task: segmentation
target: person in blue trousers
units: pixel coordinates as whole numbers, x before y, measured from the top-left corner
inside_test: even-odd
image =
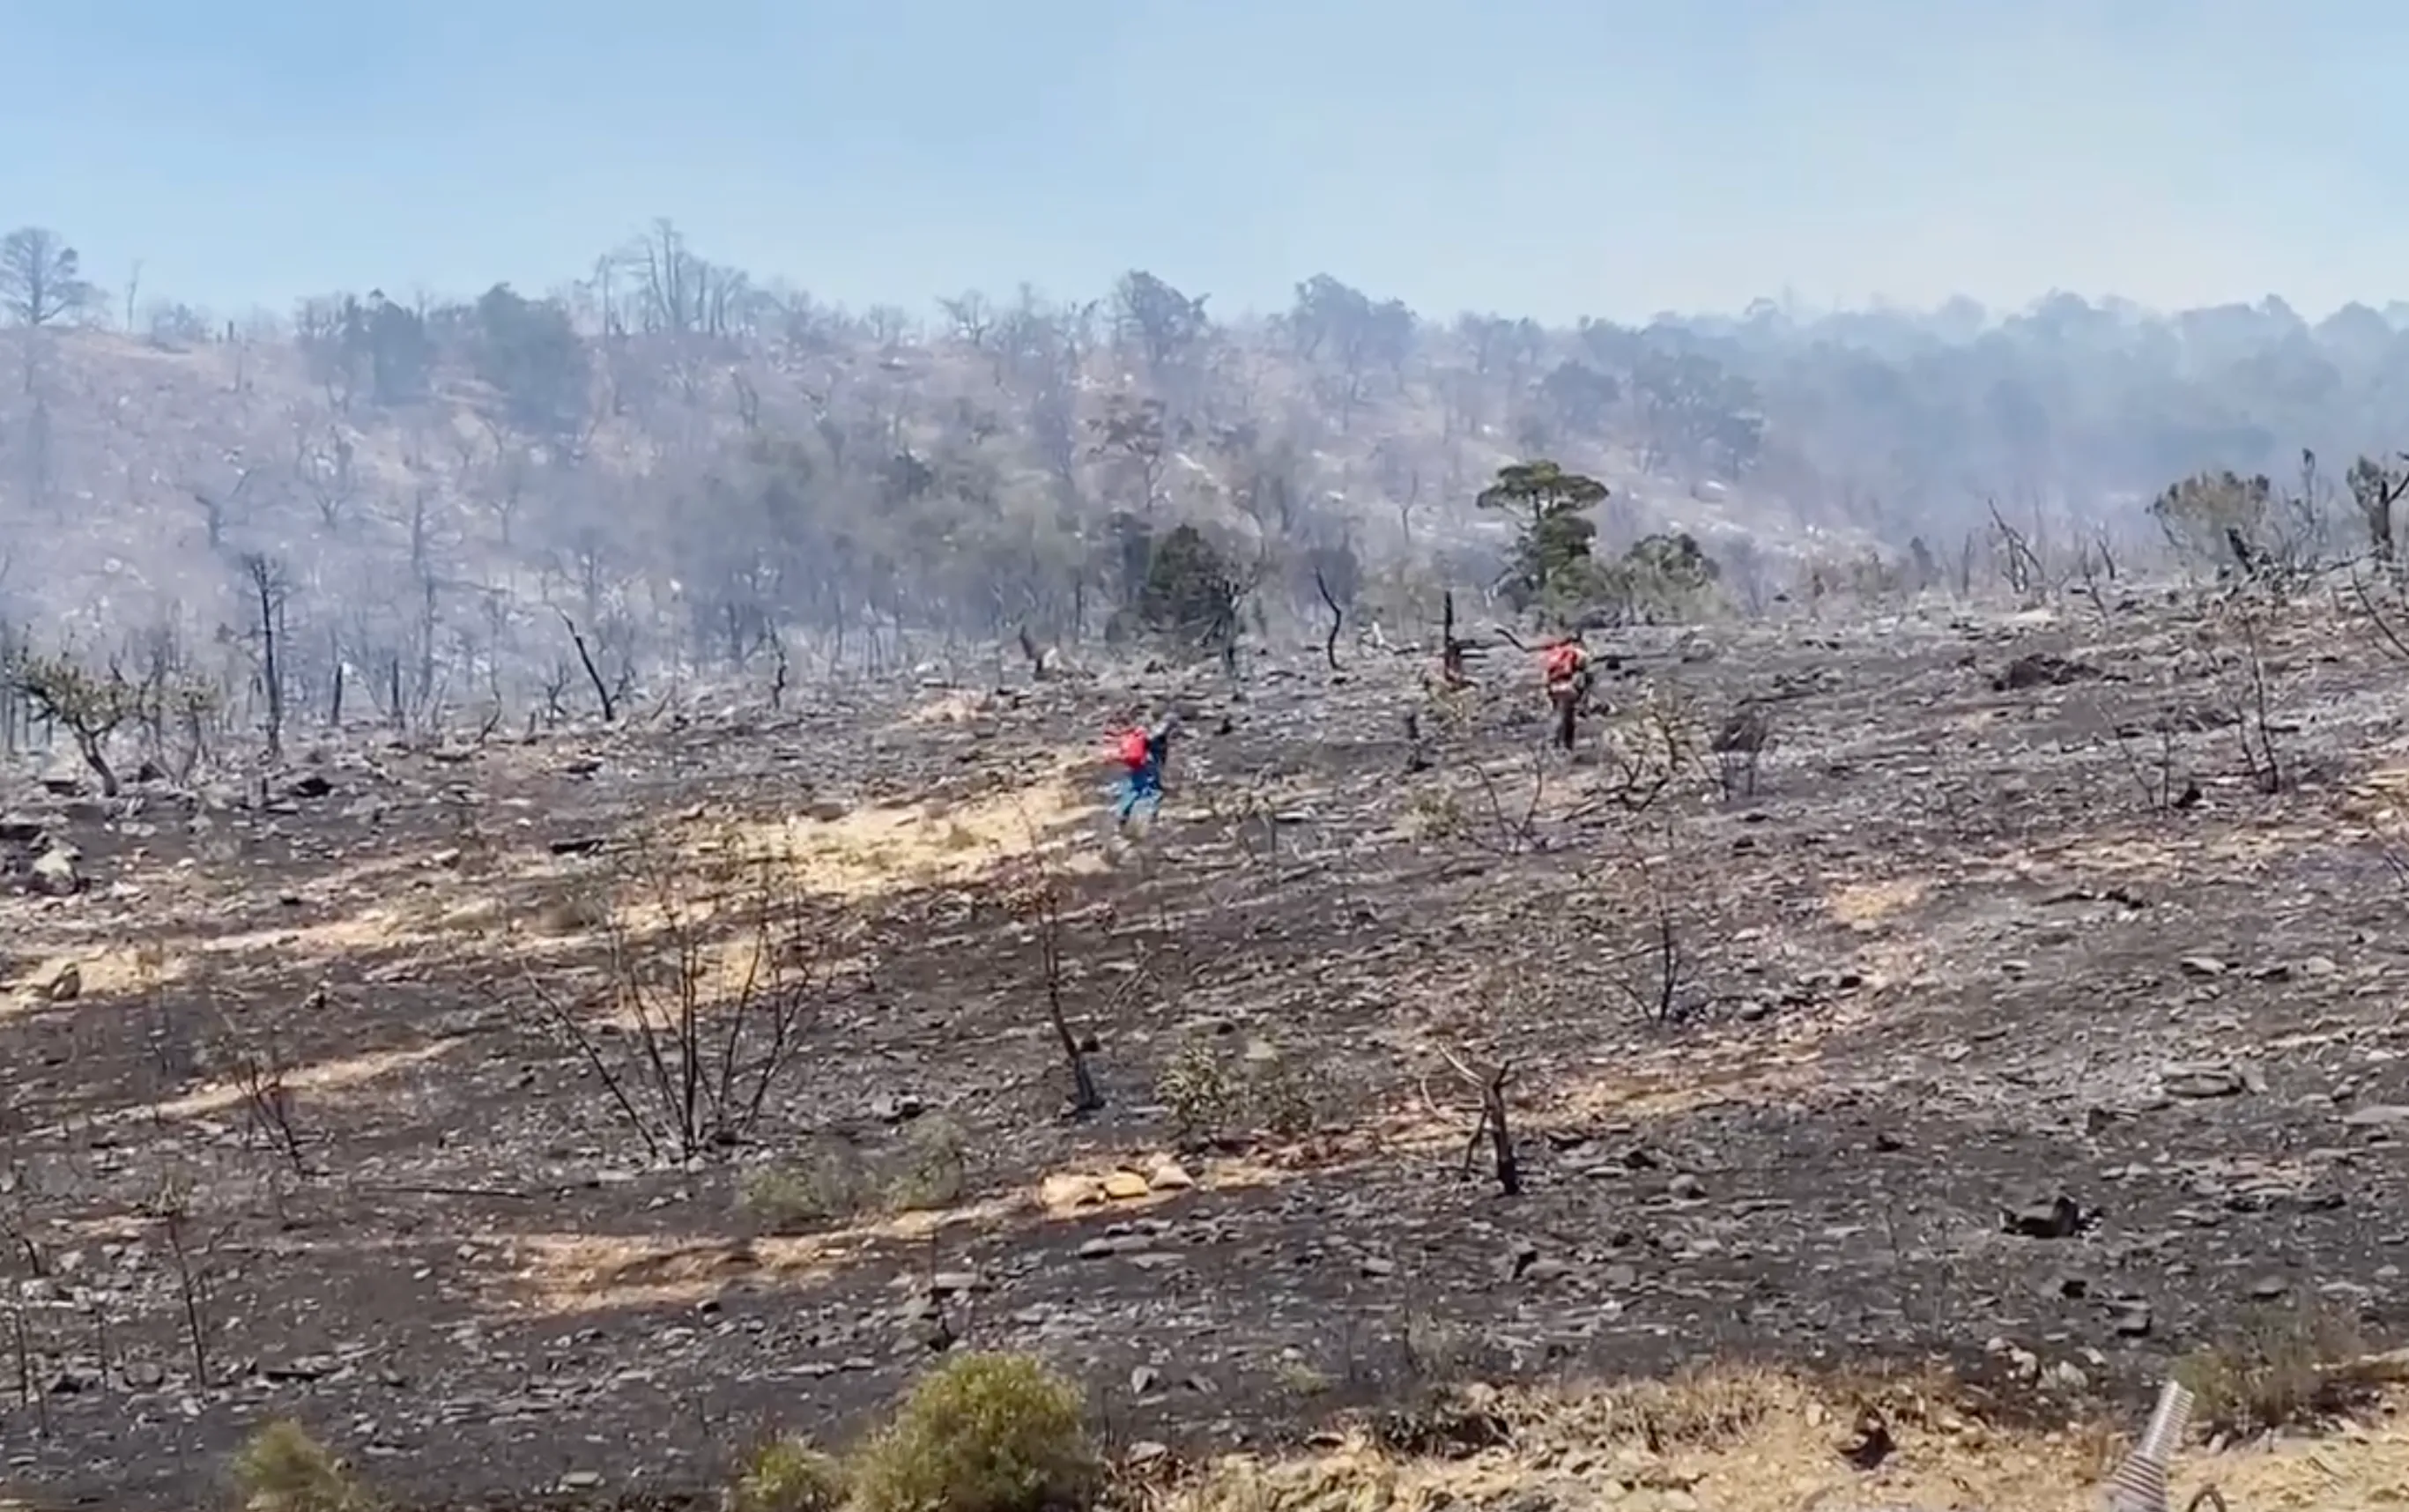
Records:
[[[1118,738],[1118,754],[1125,772],[1122,796],[1117,809],[1117,823],[1127,824],[1142,802],[1147,805],[1149,817],[1158,814],[1162,796],[1162,774],[1174,721],[1168,718],[1153,729],[1131,728]]]

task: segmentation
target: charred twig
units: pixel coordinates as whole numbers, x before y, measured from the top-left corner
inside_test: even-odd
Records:
[[[1670,904],[1645,859],[1634,854],[1629,863],[1638,873],[1652,916],[1649,923],[1649,943],[1623,958],[1652,959],[1652,971],[1639,981],[1618,976],[1613,983],[1649,1022],[1661,1026],[1674,1023],[1681,1015],[1681,992],[1687,980],[1689,963]]]
[[[1074,1087],[1071,1111],[1075,1117],[1101,1110],[1105,1104],[1080,1041],[1070,1025],[1063,1000],[1064,965],[1061,915],[1058,889],[1050,877],[1042,878],[1031,895],[1031,907],[1035,918],[1047,1016],[1069,1067]]]
[[[1481,785],[1499,838],[1491,848],[1502,855],[1514,856],[1539,847],[1536,821],[1543,798],[1546,779],[1546,761],[1535,758],[1530,797],[1519,818],[1507,814],[1495,781],[1485,765],[1475,761],[1473,769]]]
[[[217,1245],[232,1229],[231,1223],[209,1233],[196,1233],[193,1227],[192,1190],[189,1182],[172,1174],[166,1177],[146,1206],[151,1216],[160,1222],[175,1271],[195,1386],[205,1390],[212,1385],[209,1339],[211,1328],[209,1285],[213,1273],[212,1258]]]
[[[2392,625],[2389,618],[2375,603],[2365,583],[2354,569],[2349,579],[2353,592],[2363,611],[2393,655],[2403,661],[2409,661],[2409,646]]]
[[[264,1055],[245,1046],[235,1053],[234,1079],[243,1100],[250,1131],[263,1136],[288,1162],[296,1175],[311,1175],[296,1124],[295,1099],[285,1080],[285,1067],[271,1035]],[[312,997],[314,1002],[323,1002],[323,993]],[[231,1036],[234,1030],[230,1020],[226,1027]]]
[[[1461,1059],[1442,1047],[1439,1052],[1460,1077],[1480,1097],[1480,1116],[1466,1145],[1463,1171],[1467,1175],[1484,1132],[1488,1135],[1492,1149],[1494,1175],[1504,1195],[1514,1196],[1522,1193],[1522,1179],[1507,1115],[1506,1089],[1511,1074],[1510,1060],[1501,1059],[1485,1076],[1475,1072]]]

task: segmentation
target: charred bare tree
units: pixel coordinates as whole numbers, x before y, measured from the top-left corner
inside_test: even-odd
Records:
[[[587,641],[575,621],[566,611],[558,611],[570,640],[579,662],[598,698],[601,719],[607,724],[614,722],[617,710],[617,701],[613,690],[601,672],[592,654]]]
[[[1450,688],[1461,687],[1468,682],[1465,667],[1466,646],[1456,635],[1456,613],[1453,591],[1450,589],[1443,594],[1441,675],[1442,684]]]
[[[284,680],[281,657],[281,638],[285,608],[290,590],[289,580],[281,563],[267,554],[246,553],[239,559],[255,616],[254,631],[260,650],[261,683],[266,707],[265,738],[269,759],[281,758],[284,718]]]
[[[827,936],[777,885],[774,868],[766,858],[740,863],[740,875],[727,879],[685,875],[649,843],[638,842],[590,901],[605,919],[602,981],[584,1001],[566,999],[529,971],[522,971],[523,1000],[510,1006],[536,1030],[567,1045],[653,1159],[696,1160],[720,1157],[749,1141],[801,1053],[803,1032],[818,1001],[812,940]],[[626,904],[655,921],[640,933],[622,921]]]
[[[1325,638],[1324,654],[1328,668],[1334,672],[1341,670],[1335,648],[1343,628],[1344,615],[1340,604],[1334,595],[1321,567],[1317,565],[1314,569],[1313,578],[1316,588],[1332,619]]]

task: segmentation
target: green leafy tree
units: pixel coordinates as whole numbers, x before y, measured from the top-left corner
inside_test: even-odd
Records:
[[[1625,619],[1645,621],[1676,620],[1694,614],[1721,577],[1721,567],[1688,532],[1653,533],[1637,540],[1603,575],[1605,593]]]
[[[481,296],[474,307],[470,349],[473,370],[501,396],[510,423],[530,436],[544,439],[575,434],[586,414],[590,367],[587,350],[563,308],[555,300],[527,301],[505,284],[498,284]]]
[[[140,691],[113,668],[97,674],[65,655],[45,655],[28,653],[8,668],[8,679],[39,716],[67,730],[83,762],[99,782],[104,796],[114,798],[120,793],[120,778],[108,758],[107,748],[116,731],[141,712]]]
[[[2264,474],[2246,478],[2228,471],[2197,473],[2166,488],[2149,506],[2149,512],[2173,549],[2197,560],[2233,563],[2247,569],[2267,551],[2276,506],[2273,485]]]
[[[1593,478],[1565,470],[1553,461],[1540,460],[1506,466],[1477,497],[1478,507],[1508,512],[1517,518],[1519,531],[1508,585],[1513,600],[1521,607],[1575,600],[1591,590],[1595,526],[1586,512],[1610,496],[1608,486]]]
[[[1228,559],[1192,525],[1181,524],[1155,542],[1147,576],[1135,607],[1140,623],[1152,631],[1191,638],[1202,643],[1221,643],[1234,636],[1241,590]]]

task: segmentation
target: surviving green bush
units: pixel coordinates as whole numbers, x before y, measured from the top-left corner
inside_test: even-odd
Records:
[[[1102,1465],[1083,1424],[1083,1399],[1077,1387],[1031,1357],[1011,1354],[979,1353],[959,1356],[920,1379],[889,1426],[867,1443],[855,1460],[854,1492],[858,1512],[1053,1512],[1088,1505],[1101,1486]]]
[[[377,1502],[337,1458],[296,1422],[279,1418],[263,1425],[248,1438],[233,1459],[232,1480],[245,1512],[369,1512]]]
[[[798,1233],[852,1218],[869,1205],[874,1193],[871,1175],[851,1152],[819,1147],[795,1159],[746,1171],[739,1180],[738,1206],[763,1232]]]
[[[1211,1143],[1258,1134],[1281,1139],[1300,1138],[1319,1128],[1330,1089],[1325,1078],[1270,1042],[1255,1042],[1242,1055],[1231,1057],[1206,1037],[1193,1036],[1184,1039],[1158,1077],[1156,1091],[1184,1143]]]
[[[726,1512],[835,1512],[845,1505],[850,1491],[849,1478],[842,1462],[801,1438],[789,1436],[768,1441],[750,1456],[722,1499]]]

